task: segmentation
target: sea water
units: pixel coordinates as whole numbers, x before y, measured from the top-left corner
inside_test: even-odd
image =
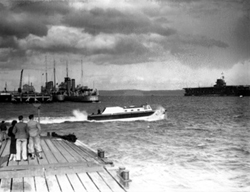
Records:
[[[83,142],[95,150],[101,147],[105,152],[105,156],[112,160],[117,167],[122,166],[129,170],[131,182],[128,191],[133,192],[212,192],[250,192],[250,97],[200,97],[165,96],[107,97],[101,97],[101,103],[73,103],[69,102],[42,104],[40,109],[42,128],[44,132],[54,131],[60,134],[74,133]],[[96,113],[98,109],[102,109],[107,106],[118,106],[141,105],[147,103],[159,112],[153,120],[139,121],[87,122],[87,113]],[[24,116],[26,121],[29,114],[37,114],[37,109],[31,104],[22,104],[0,103],[0,120],[5,120],[9,123],[20,115]],[[162,118],[162,110],[167,109],[167,116]]]

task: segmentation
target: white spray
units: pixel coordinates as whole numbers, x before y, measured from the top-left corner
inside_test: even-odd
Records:
[[[54,124],[68,122],[78,122],[87,121],[87,117],[88,115],[86,111],[81,111],[78,109],[76,109],[72,111],[73,116],[59,117],[40,117],[40,123],[43,124]],[[136,121],[140,120],[145,121],[156,121],[161,120],[166,118],[166,111],[162,106],[158,106],[153,115],[146,117],[140,117],[127,119],[115,120],[110,120],[113,121]],[[12,120],[8,120],[5,122],[10,122],[10,124]],[[25,120],[26,122],[26,119]]]

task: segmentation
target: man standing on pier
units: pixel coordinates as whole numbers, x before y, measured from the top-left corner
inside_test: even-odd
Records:
[[[34,159],[35,157],[35,149],[37,153],[39,158],[41,159],[43,158],[41,153],[42,153],[41,143],[40,138],[41,128],[40,124],[36,121],[34,119],[34,115],[32,114],[30,115],[29,116],[29,122],[27,123],[29,135],[29,139],[28,150],[31,155],[31,158]]]
[[[27,141],[28,135],[27,124],[23,122],[23,117],[22,115],[18,117],[19,121],[14,127],[12,132],[15,134],[16,142],[16,161],[20,161],[21,159],[21,152],[22,154],[22,159],[25,161],[27,161]]]

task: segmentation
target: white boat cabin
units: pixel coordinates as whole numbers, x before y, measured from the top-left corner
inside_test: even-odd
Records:
[[[0,92],[0,95],[11,95],[11,93],[7,92]]]
[[[151,109],[150,105],[144,105],[140,106],[137,107],[135,106],[124,107],[116,106],[112,107],[108,107],[104,108],[103,112],[101,113],[104,114],[111,114],[122,113],[126,113],[141,112],[152,111],[152,107]]]

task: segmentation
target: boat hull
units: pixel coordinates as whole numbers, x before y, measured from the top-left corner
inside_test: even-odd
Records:
[[[98,95],[87,95],[85,96],[65,96],[65,101],[81,102],[99,102],[99,98]]]
[[[185,92],[185,96],[250,96],[250,86],[227,86],[223,87],[209,87],[191,88],[184,88]]]
[[[141,112],[125,113],[109,114],[89,115],[87,119],[89,120],[98,121],[104,121],[115,120],[119,120],[134,119],[134,118],[139,120],[141,118],[149,117],[155,113],[156,112],[152,110],[152,111]]]

